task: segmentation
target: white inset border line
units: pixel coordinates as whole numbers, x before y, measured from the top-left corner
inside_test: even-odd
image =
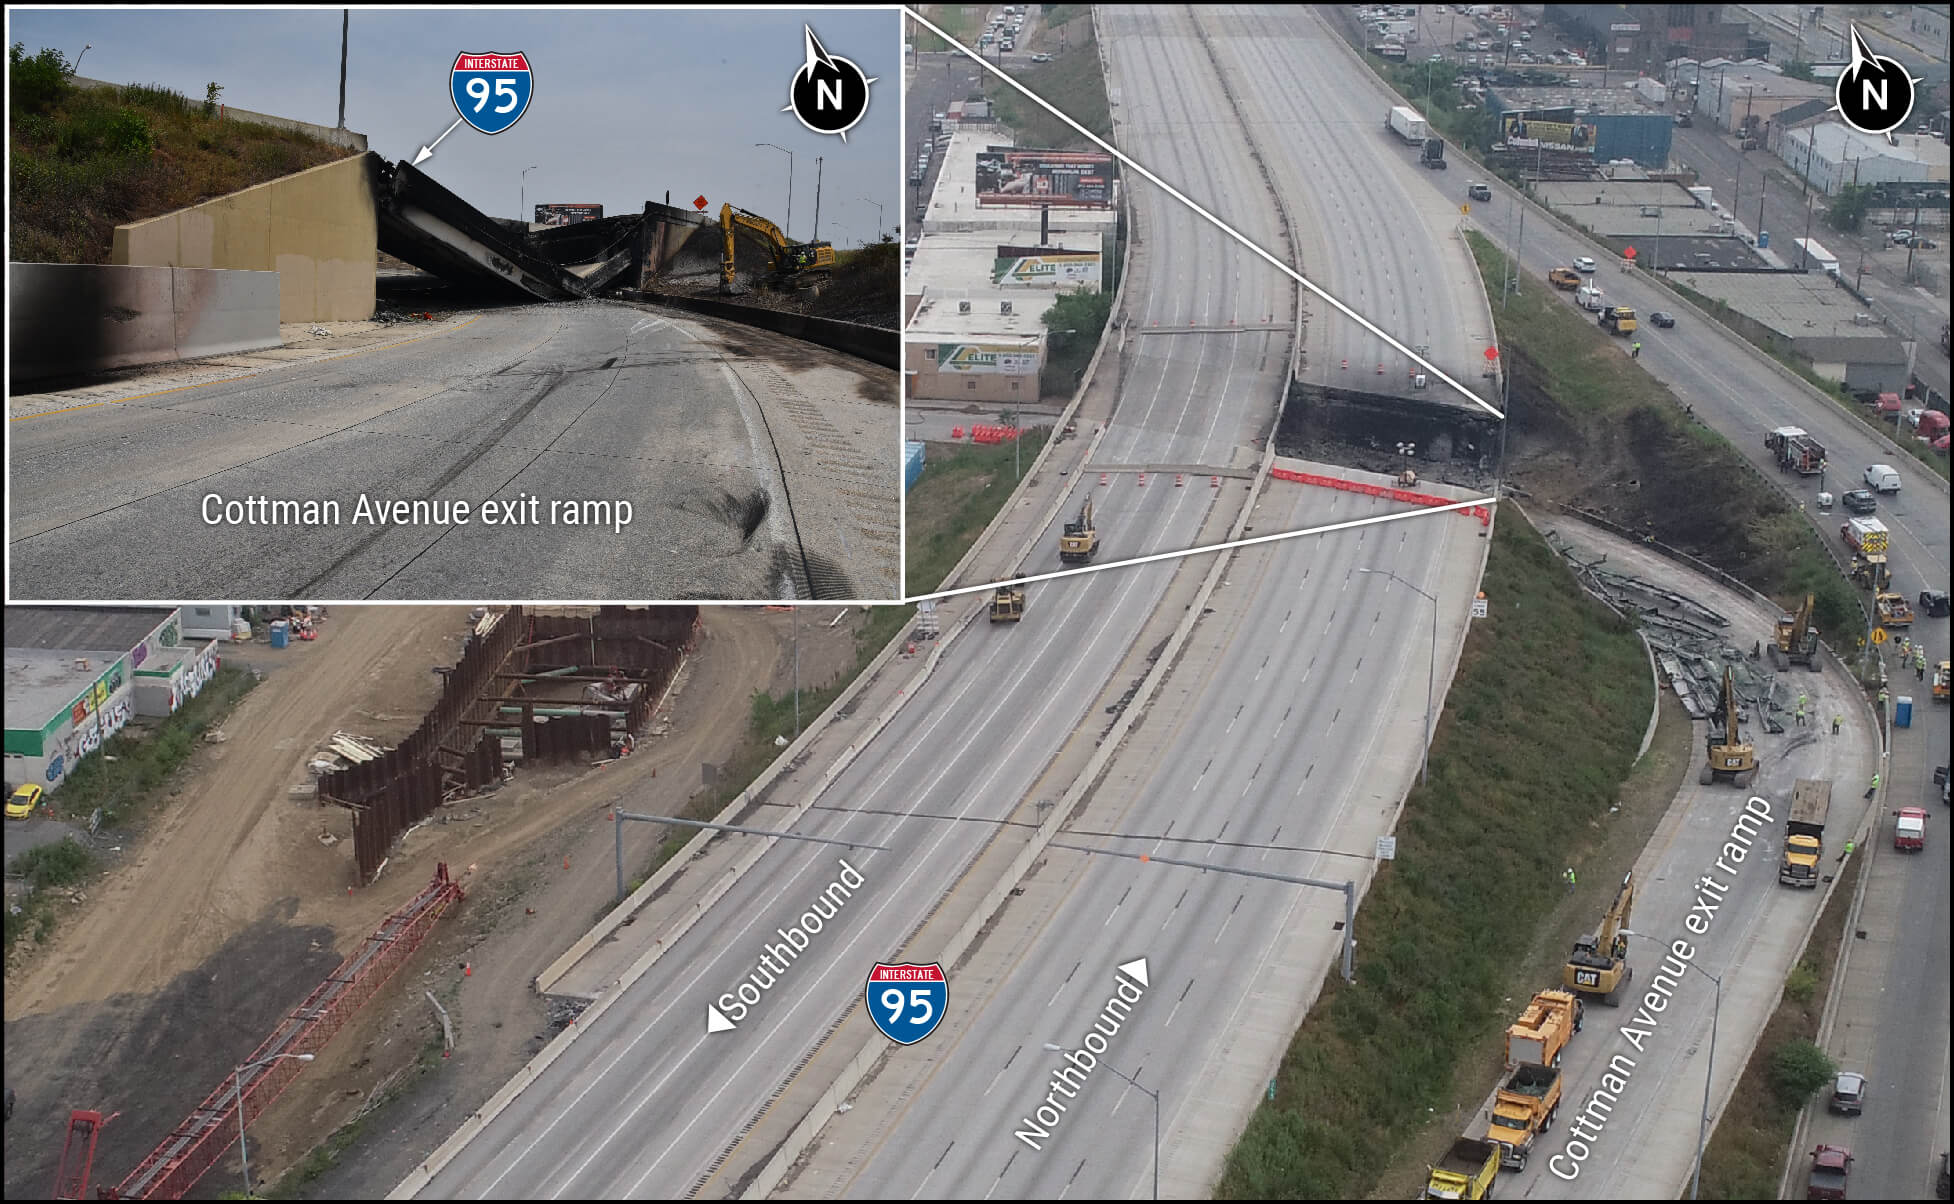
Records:
[[[1488,413],[1504,421],[1505,414],[1388,333],[1210,212],[1153,173],[1032,92],[921,15],[916,9],[906,6],[902,11],[999,80],[1012,88],[1106,152],[1284,274],[1433,375]]]
[[[1290,531],[1159,553],[1103,564],[1050,572],[903,598],[904,603],[942,599],[994,590],[1001,587],[1021,585],[1111,570],[1206,553],[1223,552],[1239,548],[1456,511],[1482,506],[1492,508],[1498,499],[1488,496],[1390,514],[1373,516]]]

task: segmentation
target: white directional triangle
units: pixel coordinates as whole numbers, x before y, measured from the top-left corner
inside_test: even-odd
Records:
[[[707,1031],[709,1035],[734,1029],[736,1025],[714,1006],[708,1005]]]
[[[1118,971],[1133,979],[1143,987],[1150,986],[1146,959],[1143,958],[1117,966]]]

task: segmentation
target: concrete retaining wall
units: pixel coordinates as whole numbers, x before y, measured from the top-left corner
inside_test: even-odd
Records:
[[[889,368],[900,368],[900,346],[898,333],[893,330],[704,298],[649,292],[645,296],[656,303],[735,321],[769,330],[841,351]]]
[[[8,367],[14,380],[67,375],[279,346],[279,275],[268,271],[228,271],[192,268],[14,263],[8,266],[12,303],[9,320],[12,354]]]
[[[374,202],[373,156],[361,156],[320,166],[156,218],[116,227],[111,260],[117,266],[212,268],[277,273],[277,320],[281,322],[360,321],[374,314],[378,225]]]

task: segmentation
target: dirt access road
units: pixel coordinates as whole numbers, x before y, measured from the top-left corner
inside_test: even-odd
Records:
[[[697,761],[722,759],[742,733],[752,690],[776,684],[788,616],[752,610],[711,610],[699,652],[680,677],[670,729],[606,772],[561,767],[525,773],[496,795],[461,805],[406,840],[378,885],[354,891],[348,846],[321,843],[321,831],[347,840],[347,815],[288,798],[316,744],[339,728],[391,741],[412,730],[439,687],[432,667],[454,662],[465,618],[456,608],[336,608],[319,641],[277,653],[253,646],[230,657],[265,665],[265,679],[225,725],[225,740],[200,750],[171,805],[63,924],[52,948],[10,969],[6,998],[7,1083],[20,1093],[6,1145],[6,1195],[45,1195],[57,1166],[67,1113],[78,1106],[123,1114],[103,1131],[96,1158],[96,1184],[119,1180],[386,914],[422,887],[440,859],[462,874],[472,895],[407,974],[347,1027],[253,1130],[253,1171],[274,1175],[351,1115],[370,1091],[416,1060],[426,1033],[398,1043],[400,1024],[428,1022],[419,986],[455,980],[453,955],[475,957],[497,972],[534,954],[542,965],[588,923],[609,891],[611,861],[603,808],[624,790],[649,809],[637,786],[655,783],[679,805],[700,780]],[[540,1009],[526,982],[526,974],[478,973],[469,986],[487,988],[488,999],[453,1009],[471,1055],[506,1027],[520,1059],[519,1012]],[[601,855],[573,852],[574,871],[541,883],[536,870],[573,850],[572,822],[601,836]],[[566,881],[586,887],[576,907],[524,899],[545,921],[505,905],[526,889],[550,890]],[[848,621],[817,648],[804,624],[803,671],[813,681],[855,625]],[[507,958],[467,952],[510,918],[523,921]]]

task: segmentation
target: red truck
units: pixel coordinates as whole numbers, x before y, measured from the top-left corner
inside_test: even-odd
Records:
[[[1807,1200],[1846,1200],[1849,1167],[1853,1157],[1845,1148],[1821,1144],[1812,1151],[1807,1193]]]
[[[1894,842],[1896,850],[1917,852],[1924,850],[1924,830],[1927,813],[1923,808],[1906,807],[1895,812],[1896,819]]]

